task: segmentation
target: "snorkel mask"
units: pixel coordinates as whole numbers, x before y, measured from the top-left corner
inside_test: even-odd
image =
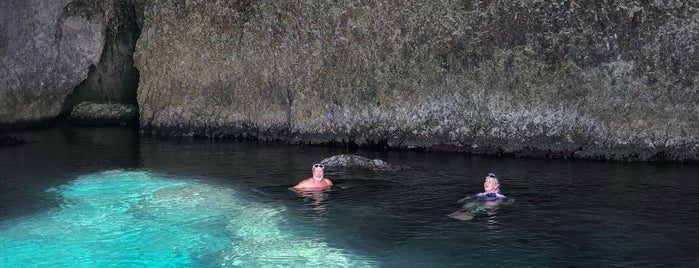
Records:
[[[312,172],[316,170],[314,169],[321,169],[323,172],[325,166],[322,164],[314,164],[312,168]],[[313,179],[318,182],[319,182],[323,180],[323,176],[322,175],[318,177],[317,178],[315,174],[313,174]]]

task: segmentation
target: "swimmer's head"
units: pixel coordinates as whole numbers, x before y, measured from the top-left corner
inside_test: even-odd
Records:
[[[314,164],[312,168],[312,172],[314,180],[319,181],[323,180],[324,176],[324,167],[326,167],[322,164],[318,163],[319,164]]]
[[[488,175],[484,178],[487,180],[492,180],[494,182],[499,184],[497,177],[494,173],[488,173]]]
[[[499,183],[497,178],[495,174],[491,173],[490,173],[485,177],[484,188],[484,189],[486,193],[495,193],[499,192]]]

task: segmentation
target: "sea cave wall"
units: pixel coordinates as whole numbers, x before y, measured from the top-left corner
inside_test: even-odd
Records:
[[[0,127],[51,120],[82,100],[138,103],[140,131],[145,135],[201,136],[213,138],[238,137],[306,144],[333,144],[387,148],[458,151],[483,154],[585,159],[699,161],[699,62],[697,48],[699,41],[699,4],[695,1],[443,1],[340,1],[196,0],[30,1],[10,0],[0,3]],[[134,39],[139,38],[131,61]]]
[[[115,102],[135,105],[138,73],[133,64],[133,52],[139,31],[134,0],[110,0],[106,1],[72,0],[42,1],[34,0],[0,0],[0,130],[20,128],[27,126],[44,125],[53,121],[61,114],[69,114],[74,106],[82,101],[97,102]]]
[[[356,1],[180,1],[140,1],[137,7],[143,16],[143,29],[135,52],[135,63],[141,74],[138,91],[141,132],[150,135],[184,135],[214,137],[243,137],[314,144],[338,144],[412,149],[447,150],[487,154],[565,158],[632,160],[699,160],[699,112],[698,69],[699,20],[697,1]]]
[[[0,2],[0,71],[0,126],[25,123],[33,123],[52,120],[60,113],[64,101],[77,85],[87,77],[90,66],[96,65],[99,61],[104,45],[107,22],[113,13],[113,1],[82,1],[60,0],[52,1],[30,0],[5,0]]]

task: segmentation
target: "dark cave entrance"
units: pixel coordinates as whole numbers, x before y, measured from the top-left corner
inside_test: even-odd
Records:
[[[75,87],[73,91],[65,99],[61,112],[61,117],[67,117],[76,105],[82,102],[105,103],[116,103],[132,105],[137,107],[137,93],[139,78],[139,72],[134,66],[134,61],[133,57],[136,43],[140,35],[141,27],[135,1],[125,0],[120,0],[115,3],[115,14],[107,24],[105,43],[99,63],[90,67],[87,78]]]

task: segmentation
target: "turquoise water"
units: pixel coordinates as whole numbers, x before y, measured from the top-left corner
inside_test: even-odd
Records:
[[[33,143],[0,149],[0,267],[494,267],[699,267],[699,201],[699,164],[627,163],[498,158],[448,153],[353,151],[332,147],[312,147],[248,141],[142,138],[133,130],[121,128],[66,128],[17,133]],[[353,153],[411,167],[409,171],[379,172],[328,169],[326,175],[334,181],[333,190],[319,194],[291,192],[288,187],[309,176],[312,163],[339,153]],[[483,176],[491,171],[499,175],[502,192],[516,200],[510,204],[479,211],[470,221],[460,221],[445,216],[461,208],[457,200],[482,190]]]
[[[28,265],[35,267],[209,267],[213,266],[256,267],[281,263],[291,266],[360,267],[372,267],[372,262],[359,259],[351,253],[332,248],[322,241],[298,236],[281,226],[285,223],[283,208],[248,201],[245,197],[231,189],[204,184],[192,179],[176,179],[141,171],[114,170],[81,176],[65,185],[45,191],[60,200],[61,205],[42,213],[2,222],[0,229],[3,267],[24,267]]]

